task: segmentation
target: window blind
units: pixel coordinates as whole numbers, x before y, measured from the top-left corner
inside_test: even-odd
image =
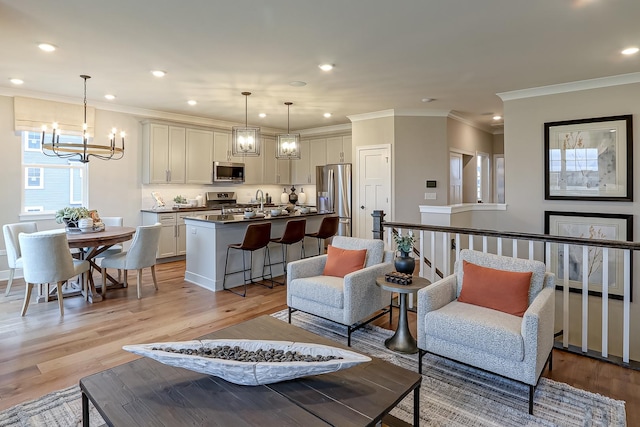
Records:
[[[81,135],[84,115],[82,104],[72,104],[33,98],[21,97],[14,97],[14,127],[16,131],[41,131],[44,124],[51,132],[51,127],[54,122],[58,123],[58,127],[64,134],[75,135]],[[88,132],[94,137],[95,108],[87,106],[87,118]]]

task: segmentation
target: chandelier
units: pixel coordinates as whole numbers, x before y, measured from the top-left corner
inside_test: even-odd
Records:
[[[260,128],[258,127],[248,126],[247,121],[247,103],[248,97],[252,92],[242,92],[241,94],[245,96],[245,126],[236,126],[232,127],[232,156],[259,156],[260,152]]]
[[[289,107],[294,104],[291,102],[285,102],[284,105],[287,105],[287,133],[277,135],[276,159],[289,159],[300,160],[300,134],[291,134],[289,126]]]
[[[113,128],[109,137],[109,144],[102,145],[100,144],[89,143],[89,139],[93,140],[88,133],[87,120],[87,104],[86,89],[87,79],[92,78],[87,75],[79,75],[84,81],[84,119],[82,129],[82,143],[74,142],[59,142],[60,132],[57,122],[52,124],[52,135],[50,143],[45,142],[45,135],[47,131],[46,124],[42,129],[42,136],[41,140],[42,152],[49,157],[70,158],[77,157],[77,160],[83,163],[89,162],[89,157],[92,156],[103,160],[107,160],[111,159],[115,160],[123,158],[124,152],[124,144],[125,132],[120,132],[121,146],[116,147],[116,136],[117,130]]]

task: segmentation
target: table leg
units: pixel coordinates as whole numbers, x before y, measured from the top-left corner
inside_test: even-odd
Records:
[[[419,426],[420,418],[420,414],[419,410],[420,406],[420,386],[419,386],[414,389],[414,409],[413,407],[414,413],[414,419],[413,423],[414,427],[415,427]]]
[[[82,398],[82,423],[83,427],[89,427],[90,423],[89,416],[89,405],[88,398],[84,391],[83,390],[81,394]]]
[[[400,303],[398,324],[394,335],[385,341],[385,346],[391,350],[403,353],[410,353],[408,354],[416,353],[418,350],[416,341],[411,334],[408,324],[407,311],[407,293],[400,293],[399,296]]]

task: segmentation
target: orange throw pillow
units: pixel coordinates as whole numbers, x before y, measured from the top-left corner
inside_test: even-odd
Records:
[[[462,289],[458,301],[476,305],[500,311],[517,316],[522,317],[528,307],[528,295],[533,272],[516,272],[500,270],[484,267],[463,261],[463,280]]]
[[[329,245],[327,251],[327,259],[323,273],[323,275],[329,276],[342,277],[352,272],[362,269],[365,264],[367,249],[357,250],[350,250],[338,248]]]

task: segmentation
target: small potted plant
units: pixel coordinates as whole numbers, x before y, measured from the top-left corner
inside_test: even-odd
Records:
[[[85,218],[92,218],[89,210],[83,207],[65,207],[65,208],[58,210],[55,215],[55,219],[57,223],[65,223],[67,227],[78,228],[78,220]]]
[[[415,267],[415,260],[409,255],[413,250],[413,245],[415,238],[412,231],[409,231],[408,234],[403,236],[401,233],[394,235],[394,239],[397,249],[400,253],[400,257],[396,257],[394,263],[396,270],[401,273],[412,274]]]

